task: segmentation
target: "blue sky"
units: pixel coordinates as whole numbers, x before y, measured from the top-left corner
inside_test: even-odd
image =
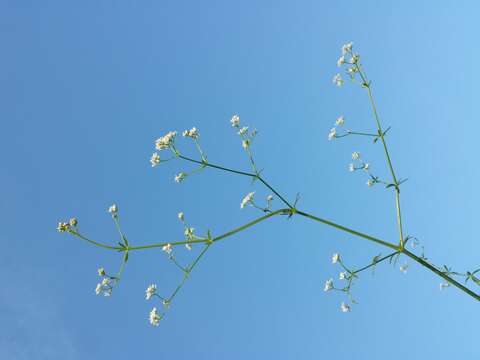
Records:
[[[177,160],[152,169],[148,161],[156,138],[169,131],[197,127],[210,162],[248,170],[249,163],[228,120],[237,112],[244,123],[260,130],[252,150],[267,179],[290,200],[301,194],[299,208],[393,242],[397,238],[392,193],[379,187],[367,188],[364,175],[346,171],[352,150],[360,151],[380,176],[388,175],[380,147],[359,137],[328,143],[327,135],[337,116],[343,114],[349,127],[367,130],[375,128],[365,93],[357,87],[335,88],[331,82],[342,43],[353,41],[371,79],[384,125],[393,127],[387,138],[398,175],[410,178],[401,189],[406,233],[419,237],[430,259],[462,271],[480,266],[477,226],[480,195],[477,187],[478,99],[478,4],[473,1],[334,2],[318,1],[152,1],[136,2],[0,1],[1,80],[1,159],[0,243],[2,250],[0,300],[0,357],[7,359],[122,359],[155,357],[182,359],[319,359],[478,358],[475,333],[479,323],[478,303],[452,287],[440,293],[438,277],[411,262],[407,275],[387,264],[379,265],[374,276],[363,274],[353,289],[359,303],[346,315],[338,310],[342,295],[322,292],[325,279],[338,276],[339,268],[329,263],[331,254],[338,251],[349,265],[362,266],[383,249],[301,218],[276,218],[211,247],[158,329],[147,324],[152,304],[144,301],[145,286],[154,281],[164,293],[171,289],[181,276],[159,250],[131,254],[124,277],[111,298],[95,297],[96,270],[100,265],[115,271],[121,257],[55,231],[57,221],[76,215],[84,233],[97,240],[116,243],[116,232],[106,209],[114,202],[119,205],[123,228],[133,245],[181,239],[182,229],[175,215],[182,210],[198,232],[222,233],[259,215],[254,209],[238,209],[242,197],[251,190],[264,197],[269,192],[243,178],[209,169],[176,185],[172,176],[190,166]],[[196,155],[190,143],[181,141],[185,153]]]

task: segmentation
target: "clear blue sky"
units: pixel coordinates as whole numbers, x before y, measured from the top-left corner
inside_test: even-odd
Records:
[[[133,245],[182,238],[182,229],[175,215],[182,209],[197,230],[218,234],[258,216],[254,209],[239,210],[240,199],[251,190],[262,196],[269,193],[245,179],[210,170],[175,185],[173,176],[188,165],[177,161],[152,169],[148,161],[155,139],[169,130],[198,127],[210,161],[248,170],[248,162],[228,121],[237,112],[244,123],[260,130],[254,152],[266,178],[291,200],[301,192],[300,208],[394,242],[396,238],[392,193],[379,187],[366,188],[364,176],[346,171],[352,150],[360,151],[380,176],[387,174],[380,147],[358,138],[329,143],[326,137],[337,115],[344,114],[349,127],[368,130],[374,127],[365,93],[356,87],[335,88],[331,82],[342,43],[351,40],[362,55],[376,95],[384,124],[393,128],[387,137],[398,175],[410,178],[401,188],[406,233],[419,237],[433,261],[466,271],[480,264],[478,237],[478,115],[479,3],[472,1],[294,1],[4,1],[0,2],[1,135],[0,266],[0,359],[145,359],[151,357],[181,359],[421,359],[478,359],[477,334],[480,304],[453,288],[439,292],[439,277],[412,263],[407,275],[387,264],[378,266],[375,276],[363,275],[353,290],[359,303],[349,315],[339,312],[342,295],[322,292],[325,279],[338,276],[339,268],[330,264],[330,255],[337,250],[350,265],[362,266],[382,249],[302,218],[275,219],[214,246],[199,265],[159,329],[148,325],[149,303],[144,300],[144,290],[151,281],[167,291],[180,276],[159,250],[132,254],[122,281],[110,299],[94,295],[98,266],[115,270],[120,256],[56,232],[57,221],[77,215],[82,230],[94,239],[115,243],[117,234],[105,209],[114,201],[120,206],[123,227]],[[186,142],[184,151],[195,154]]]

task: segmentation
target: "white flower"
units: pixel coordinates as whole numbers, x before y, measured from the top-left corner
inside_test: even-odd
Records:
[[[194,233],[194,231],[195,229],[191,227],[186,227],[188,228],[185,228],[184,234],[187,238],[191,239],[193,237]]]
[[[331,129],[328,135],[328,140],[331,140],[335,138],[336,136],[336,129],[335,127]]]
[[[112,216],[116,216],[118,212],[118,208],[116,204],[114,204],[109,207],[108,211]]]
[[[341,280],[345,280],[347,277],[347,272],[341,272],[339,275],[339,279]]]
[[[184,173],[182,172],[180,173],[174,177],[175,182],[178,183],[182,182],[187,175]]]
[[[105,290],[104,289],[103,295],[107,297],[111,296],[112,294],[112,289],[110,288]]]
[[[357,53],[355,54],[353,54],[350,60],[350,63],[355,64],[359,61],[360,57],[361,56]]]
[[[185,137],[190,137],[194,139],[197,139],[199,136],[198,128],[194,127],[189,130],[185,130],[182,135]]]
[[[152,326],[158,326],[161,319],[155,306],[151,311],[149,316],[149,320]]]
[[[340,255],[338,253],[334,253],[332,256],[332,264],[333,264],[337,263],[340,259]]]
[[[358,160],[360,157],[360,153],[355,151],[355,152],[352,153],[352,160]]]
[[[337,64],[338,67],[342,66],[345,62],[345,56],[343,55],[338,59]]]
[[[447,282],[443,282],[439,284],[440,291],[441,290],[442,290],[450,286],[451,285]]]
[[[177,133],[176,131],[171,131],[164,136],[160,138],[158,138],[155,142],[155,146],[157,150],[162,150],[167,149],[171,147],[174,141],[174,139]]]
[[[104,278],[103,279],[101,283],[102,286],[107,286],[109,285],[111,280],[109,279],[111,278],[106,277]]]
[[[352,75],[357,72],[357,68],[355,67],[349,67],[347,70],[347,72],[350,74],[348,75]]]
[[[162,251],[166,252],[167,254],[171,254],[172,250],[172,245],[169,243],[167,244],[162,247]]]
[[[269,202],[273,200],[273,196],[272,195],[268,195],[266,199],[268,203]]]
[[[95,291],[96,295],[99,295],[102,291],[102,284],[100,283],[99,282],[96,286]]]
[[[245,196],[241,202],[240,207],[241,208],[243,209],[246,205],[252,202],[254,197],[255,192],[250,192]]]
[[[160,163],[160,158],[159,154],[155,152],[155,153],[152,154],[150,161],[152,167],[154,167]]]
[[[192,248],[191,244],[187,243],[188,244],[185,244],[186,249],[188,250],[192,250]]]
[[[146,290],[146,300],[149,300],[156,292],[157,287],[156,284],[152,284],[148,286]]]
[[[238,132],[238,134],[242,136],[248,132],[248,127],[242,127]]]
[[[60,232],[64,232],[70,229],[70,225],[67,223],[63,222],[59,222],[57,228],[58,231]]]
[[[340,74],[336,74],[333,78],[332,81],[336,86],[340,87],[342,86],[344,82],[343,79],[342,79]]]
[[[341,126],[344,125],[344,116],[339,116],[341,117],[338,117],[335,123],[337,126]]]
[[[243,140],[242,142],[242,146],[245,150],[246,149],[250,146],[250,142],[247,138],[246,140]]]
[[[237,115],[233,115],[230,121],[233,128],[234,127],[238,127],[240,123],[240,117]]]
[[[368,187],[372,187],[375,183],[372,179],[369,179],[366,184],[367,184]]]
[[[349,42],[349,43],[343,45],[342,48],[342,55],[344,55],[348,53],[349,52],[351,52],[353,46],[353,42]]]
[[[79,221],[75,218],[71,218],[69,221],[69,225],[73,227],[77,226],[78,222]]]
[[[368,171],[370,166],[369,163],[365,163],[363,166],[363,169],[366,171]]]
[[[408,266],[410,266],[406,263],[402,265],[399,268],[399,270],[403,273],[407,273]]]
[[[350,312],[351,310],[350,306],[347,304],[343,302],[342,301],[340,308],[342,312],[347,313],[345,312]]]
[[[183,222],[184,220],[184,214],[183,212],[179,212],[178,215],[177,214],[179,220]]]
[[[104,276],[106,273],[104,268],[102,267],[97,270],[99,276]]]
[[[332,288],[333,290],[333,279],[331,278],[328,280],[327,280],[324,287],[324,291],[326,292],[331,290]]]
[[[355,164],[351,163],[349,165],[349,172],[354,172],[356,170],[354,165]]]

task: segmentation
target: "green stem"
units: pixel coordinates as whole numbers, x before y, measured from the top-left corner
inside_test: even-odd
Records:
[[[153,248],[157,248],[162,247],[168,244],[174,246],[187,244],[202,243],[209,244],[207,243],[219,241],[227,237],[244,230],[252,226],[273,216],[281,214],[289,214],[291,209],[279,209],[268,214],[264,216],[258,218],[246,224],[236,228],[228,232],[213,238],[214,239],[205,239],[191,240],[172,242],[165,242],[153,244],[148,245],[134,246],[128,248],[129,251],[146,249]]]
[[[179,158],[195,163],[200,164],[206,167],[209,167],[229,172],[257,179],[265,185],[269,189],[285,204],[291,209],[294,207],[283,197],[267,182],[261,177],[258,174],[245,172],[209,163],[205,161],[199,161],[182,155],[178,155]]]
[[[283,215],[288,214],[290,213],[290,209],[279,209],[259,218],[244,225],[236,228],[222,235],[216,237],[211,240],[215,242],[222,240],[227,237],[237,233],[248,228],[252,226],[273,216],[281,214]]]
[[[384,151],[390,171],[395,188],[396,215],[399,234],[399,245],[402,250],[404,247],[404,240],[402,220],[401,216],[399,183],[398,183],[392,163],[386,142],[384,136],[384,134],[373,96],[370,83],[368,82],[367,78],[359,64],[356,64],[356,68],[358,72],[362,79],[364,87],[366,87],[376,123],[378,132],[378,135],[382,142]]]
[[[201,252],[197,257],[190,267],[187,268],[187,270],[184,270],[184,275],[182,280],[170,297],[166,300],[170,303],[181,289],[185,283],[189,276],[192,271],[209,248],[211,244],[207,244]]]
[[[444,279],[448,282],[477,300],[480,301],[480,296],[469,289],[460,283],[444,273],[423,259],[419,257],[405,249],[401,252],[411,258],[423,266],[427,268],[438,275]]]
[[[370,264],[352,272],[352,274],[356,274],[368,269],[369,268],[374,266],[400,253],[399,251],[396,251],[374,262],[370,263]]]
[[[360,132],[356,132],[347,130],[346,133],[347,134],[340,135],[336,135],[337,138],[340,138],[345,137],[349,135],[357,135],[364,136],[375,137],[379,137],[379,135],[377,134],[366,133]]]
[[[252,177],[257,177],[257,175],[253,173],[249,173],[232,169],[217,165],[212,164],[204,161],[200,161],[187,157],[183,155],[178,155],[179,158],[192,162],[209,167],[229,172],[245,176]]]
[[[398,250],[398,247],[395,245],[390,243],[371,236],[357,231],[344,226],[340,225],[328,220],[320,218],[310,214],[301,211],[297,211],[297,214],[327,225],[359,237],[363,238],[376,243],[395,250]]]
[[[76,236],[87,242],[91,243],[93,245],[104,248],[114,250],[120,251],[124,248],[116,246],[111,246],[101,243],[89,239],[77,232],[73,231],[71,233]]]

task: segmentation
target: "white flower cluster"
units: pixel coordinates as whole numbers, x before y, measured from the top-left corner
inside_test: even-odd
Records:
[[[183,212],[179,212],[177,216],[179,220],[183,223],[184,227],[184,234],[187,240],[188,241],[192,241],[196,239],[195,234],[194,235],[195,228],[188,226],[186,222],[185,221],[185,216]],[[187,250],[192,250],[192,246],[191,243],[186,243],[185,246]]]
[[[149,300],[152,296],[156,294],[157,287],[156,284],[152,284],[148,286],[146,290],[146,300]]]
[[[95,290],[96,295],[103,293],[104,296],[111,296],[113,287],[112,288],[111,281],[112,283],[112,278],[107,275],[105,269],[102,267],[97,270],[98,275],[102,278],[101,282],[97,283]]]
[[[186,178],[187,174],[183,172],[178,173],[180,174],[175,175],[174,179],[176,183],[180,183],[181,182]]]
[[[171,244],[169,243],[167,244],[162,247],[162,251],[163,251],[169,255],[171,255],[172,251],[172,249],[173,249]]]
[[[153,167],[157,166],[160,162],[161,161],[160,158],[159,154],[156,152],[152,154],[150,161],[152,167]]]
[[[158,138],[155,142],[155,148],[159,151],[171,148],[173,146],[175,137],[176,137],[177,132],[175,131],[170,131],[170,132],[165,135],[165,136]],[[154,167],[158,165],[161,161],[160,156],[157,152],[155,152],[151,155],[150,162],[152,167]],[[194,127],[193,129],[197,130]]]
[[[334,288],[333,283],[333,279],[332,278],[328,279],[325,283],[324,290],[326,292],[332,290]]]
[[[154,307],[151,311],[149,315],[149,320],[151,325],[154,326],[159,326],[159,324],[161,320],[161,318],[158,312],[156,307]]]
[[[346,271],[344,271],[340,272],[339,276],[339,280],[350,280],[353,275],[349,270],[348,272],[347,270],[341,261],[341,258],[339,253],[334,253],[331,258],[331,263],[334,264],[340,263],[340,264]],[[324,289],[324,291],[327,292],[335,289],[333,279],[332,277],[325,282]],[[349,305],[344,302],[342,302],[340,306],[341,311],[344,312],[350,312],[351,309]],[[350,284],[347,288],[341,289],[336,289],[338,290],[350,292],[348,291]]]
[[[404,264],[399,267],[399,270],[403,273],[407,273],[407,272],[409,265],[406,263]]]
[[[235,128],[238,129],[238,135],[241,137],[242,141],[242,147],[246,150],[249,148],[253,139],[258,133],[259,132],[255,129],[249,132],[249,127],[247,126],[240,127],[240,117],[237,115],[233,115],[230,121],[231,125]]]
[[[240,123],[240,117],[237,115],[233,115],[230,121],[233,128],[234,127],[239,127]]]
[[[59,222],[57,228],[58,231],[60,232],[64,232],[69,231],[69,232],[77,230],[76,229],[76,227],[78,223],[78,221],[76,218],[72,218],[67,222]]]
[[[242,208],[243,209],[246,205],[251,204],[253,204],[253,201],[255,192],[250,192],[243,198],[240,204],[240,208]]]
[[[344,302],[342,302],[340,307],[342,312],[347,313],[345,312],[350,312],[351,310],[350,306]]]
[[[184,136],[182,137],[189,137],[193,139],[197,139],[199,136],[198,128],[194,127],[189,130],[185,130],[182,135]]]
[[[344,83],[344,81],[339,73],[338,73],[333,77],[332,81],[336,86],[341,87]]]
[[[370,178],[366,183],[368,187],[372,187],[376,183],[378,182],[378,179],[370,174],[369,170],[370,168],[370,164],[362,161],[361,159],[361,155],[358,151],[354,151],[351,156],[353,161],[357,163],[358,164],[352,163],[350,163],[348,167],[349,172],[353,172],[359,170],[363,170],[369,174]]]
[[[340,67],[344,65],[349,65],[346,71],[350,78],[354,80],[355,73],[359,72],[359,65],[360,55],[357,53],[353,53],[353,42],[348,43],[343,45],[341,49],[341,55],[337,61],[337,66]],[[343,81],[341,78],[340,74],[336,74],[333,79],[333,82],[338,86],[343,85]],[[350,55],[349,59],[345,58]]]
[[[160,151],[161,150],[169,149],[174,143],[175,138],[177,133],[176,131],[170,131],[170,132],[165,135],[165,136],[158,138],[155,142],[155,148]]]
[[[116,204],[112,204],[108,209],[108,214],[109,212],[112,216],[113,217],[117,217],[118,215],[118,206]]]
[[[328,140],[332,140],[338,136],[337,133],[337,126],[343,126],[345,122],[344,116],[340,116],[336,119],[335,124],[336,125],[332,128],[331,129],[328,135]]]

